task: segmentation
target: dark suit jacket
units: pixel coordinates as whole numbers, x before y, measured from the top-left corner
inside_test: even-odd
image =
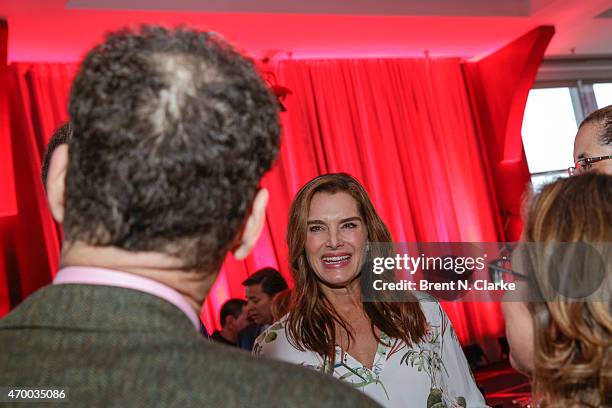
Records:
[[[242,349],[246,350],[250,352],[252,351],[255,341],[260,334],[264,331],[267,326],[259,325],[253,323],[248,326],[238,333],[237,342],[237,346]]]
[[[52,386],[69,388],[69,403],[58,406],[181,407],[343,407],[368,407],[377,405],[362,394],[332,378],[309,370],[279,362],[253,358],[250,354],[213,343],[200,335],[183,312],[163,299],[128,289],[90,285],[59,285],[45,287],[32,295],[0,322],[0,386]]]

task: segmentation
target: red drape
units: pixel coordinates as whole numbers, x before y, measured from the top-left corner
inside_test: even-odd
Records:
[[[285,139],[278,167],[271,175],[281,180],[292,179],[284,207],[273,208],[276,236],[285,236],[286,222],[277,222],[286,220],[289,201],[301,185],[317,174],[328,172],[347,171],[356,176],[368,190],[377,209],[389,227],[396,241],[497,241],[496,222],[497,214],[490,205],[492,193],[486,182],[486,171],[481,161],[459,59],[386,59],[382,60],[358,60],[282,61],[277,68],[278,80],[294,92],[285,115]],[[492,349],[495,338],[502,334],[502,321],[497,304],[452,303],[444,305],[463,342],[470,343],[479,341]]]
[[[0,205],[0,217],[11,216],[17,214],[17,206],[15,198],[12,155],[9,124],[10,125],[8,90],[6,86],[0,86],[0,175],[5,175],[0,178]],[[8,26],[5,20],[0,18],[0,84],[6,84],[8,80],[7,58],[8,38]]]
[[[294,92],[285,102],[288,112],[282,114],[283,136],[279,160],[261,184],[269,189],[272,197],[268,208],[266,228],[252,255],[245,262],[238,262],[229,255],[202,311],[202,319],[209,330],[218,327],[218,309],[227,298],[245,296],[241,281],[257,269],[266,266],[276,266],[289,278],[285,240],[288,209],[295,193],[307,181],[320,173],[344,171],[355,175],[369,191],[376,207],[397,241],[499,241],[503,236],[489,164],[483,158],[487,141],[474,125],[481,126],[475,111],[495,102],[470,99],[461,60],[454,58],[444,59],[291,60],[282,61],[272,68],[281,84]],[[52,131],[66,119],[66,101],[75,66],[63,64],[11,64],[5,80],[9,90],[13,171],[1,177],[14,177],[17,215],[0,217],[2,252],[0,259],[0,314],[39,287],[49,282],[57,267],[59,244],[57,230],[49,214],[40,177],[41,156]],[[445,303],[444,307],[452,320],[462,343],[482,343],[491,353],[496,337],[502,334],[502,318],[497,304]]]
[[[503,215],[503,228],[506,240],[515,241],[519,239],[522,230],[521,209],[523,193],[531,179],[523,147],[521,133],[522,121],[528,93],[532,86],[545,51],[554,33],[554,26],[541,26],[510,43],[485,58],[464,64],[466,80],[471,97],[475,120],[484,149],[483,158],[491,168],[490,177],[496,193],[496,200]]]
[[[4,262],[0,266],[0,274],[6,281],[6,297],[2,299],[2,305],[14,306],[20,300],[50,281],[57,268],[59,256],[59,242],[57,228],[50,215],[41,178],[41,161],[48,141],[56,127],[67,119],[66,108],[70,83],[77,66],[69,64],[35,64],[19,63],[10,65],[3,86],[8,92],[10,117],[10,136],[13,166],[12,171],[2,177],[13,177],[14,186],[13,197],[7,196],[1,199],[15,200],[17,204],[17,214],[10,216],[0,217],[0,230],[2,234],[2,246]],[[0,137],[7,138],[6,133]]]

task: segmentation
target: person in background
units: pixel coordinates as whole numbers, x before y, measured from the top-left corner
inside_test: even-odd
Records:
[[[247,302],[242,299],[230,299],[223,304],[220,311],[220,322],[222,327],[221,331],[217,330],[209,337],[213,340],[223,344],[236,347],[236,343],[239,332],[249,325],[248,315],[246,307]]]
[[[612,407],[612,297],[611,293],[612,267],[612,175],[589,173],[574,177],[560,179],[546,186],[532,200],[527,213],[524,234],[524,249],[513,257],[513,273],[524,277],[525,297],[520,301],[502,301],[510,350],[510,359],[513,366],[531,377],[534,406],[549,407]],[[537,298],[528,295],[528,289],[538,294]],[[551,291],[551,282],[557,282],[556,289]],[[559,245],[559,252],[553,249]]]
[[[72,86],[68,110],[74,131],[68,143],[59,145],[51,156],[47,177],[47,196],[53,217],[63,225],[65,238],[60,257],[60,269],[51,285],[39,289],[0,321],[0,385],[14,389],[49,386],[75,406],[207,406],[211,407],[282,406],[376,406],[373,402],[345,387],[304,370],[270,362],[255,361],[248,355],[207,341],[198,333],[200,308],[230,248],[238,260],[248,256],[263,228],[268,192],[257,188],[264,173],[269,170],[278,153],[280,131],[277,101],[252,64],[216,34],[187,29],[146,26],[133,30],[126,29],[111,33],[85,56]]]
[[[238,344],[240,348],[251,351],[256,338],[273,322],[272,307],[272,302],[275,295],[287,289],[288,285],[278,270],[270,267],[259,270],[254,273],[242,283],[246,288],[247,307],[249,318],[253,323],[243,330],[238,337]]]
[[[477,387],[450,321],[436,300],[424,294],[407,292],[402,300],[389,300],[382,295],[374,301],[364,301],[361,284],[372,278],[372,272],[362,272],[368,251],[379,251],[378,247],[370,250],[370,243],[392,243],[390,232],[376,211],[366,191],[357,180],[347,173],[322,175],[308,182],[297,194],[291,206],[287,236],[290,265],[295,284],[288,314],[261,334],[256,340],[254,354],[302,365],[340,378],[386,407],[483,407],[487,404]]]
[[[612,174],[612,104],[593,112],[584,119],[580,126],[574,142],[574,166],[569,169],[570,175],[578,174],[590,171],[595,171],[608,174]]]

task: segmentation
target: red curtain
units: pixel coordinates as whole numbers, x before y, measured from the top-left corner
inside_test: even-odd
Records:
[[[522,229],[521,210],[523,193],[531,179],[522,143],[521,128],[528,93],[532,86],[545,51],[555,31],[553,26],[540,26],[482,59],[464,64],[466,80],[471,97],[475,120],[484,149],[482,157],[491,169],[490,178],[503,219],[503,231],[507,241],[519,240]]]
[[[287,251],[284,241],[289,207],[293,196],[304,183],[320,173],[345,171],[355,175],[369,191],[377,209],[389,227],[396,241],[449,241],[494,242],[499,240],[498,227],[499,215],[491,204],[494,193],[487,182],[487,170],[481,159],[481,150],[474,128],[460,59],[373,59],[369,60],[328,60],[282,61],[274,68],[279,82],[294,92],[286,102],[288,111],[283,114],[283,139],[279,162],[262,183],[272,191],[266,234],[256,247],[256,261],[241,270],[240,278],[230,273],[227,262],[201,315],[208,327],[217,322],[216,310],[227,295],[242,296],[245,290],[239,283],[254,266],[275,265],[288,278]],[[504,330],[498,304],[446,303],[445,307],[463,343],[481,343],[490,353],[494,353],[496,340]]]
[[[10,262],[9,253],[10,243],[7,238],[7,229],[5,220],[17,214],[17,205],[15,195],[13,164],[10,133],[10,122],[8,90],[6,85],[8,81],[7,56],[8,36],[8,25],[4,19],[0,19],[0,316],[6,314],[10,308],[10,294],[8,277],[5,273],[3,266]]]
[[[2,250],[0,274],[6,283],[0,310],[6,310],[40,287],[50,282],[57,268],[59,257],[59,237],[57,228],[50,215],[41,178],[41,164],[46,145],[55,128],[67,119],[66,108],[70,83],[76,70],[76,65],[68,64],[18,64],[10,64],[2,87],[8,92],[10,127],[0,129],[3,133],[0,138],[10,140],[13,167],[8,173],[1,175],[3,179],[11,177],[14,185],[14,191],[3,191],[2,200],[14,200],[17,204],[17,214],[0,217],[0,226]]]
[[[488,162],[484,158],[487,140],[479,130],[481,125],[474,112],[494,102],[470,99],[461,59],[289,60],[280,62],[272,68],[280,84],[292,90],[293,94],[285,101],[288,111],[282,114],[283,133],[280,159],[262,183],[271,193],[266,228],[252,255],[245,262],[237,262],[230,254],[202,310],[202,319],[209,330],[218,327],[218,309],[230,297],[244,297],[243,279],[262,266],[275,266],[289,279],[285,238],[288,210],[293,196],[303,184],[318,174],[341,171],[351,173],[364,184],[396,241],[497,241],[502,239],[501,222]],[[5,81],[9,91],[13,172],[1,177],[14,177],[17,214],[0,218],[1,245],[0,266],[0,315],[33,291],[50,281],[57,268],[59,243],[57,229],[50,217],[40,176],[41,159],[46,144],[54,129],[66,120],[66,103],[71,79],[77,66],[62,64],[11,64]],[[502,335],[503,324],[497,303],[444,303],[462,343],[480,343],[492,354],[497,336]]]
[[[317,174],[328,172],[346,171],[356,176],[368,190],[377,209],[389,227],[396,241],[497,241],[496,220],[497,212],[490,206],[492,193],[486,185],[486,170],[481,161],[459,59],[373,59],[361,60],[282,61],[276,69],[279,82],[293,90],[285,116],[284,150],[273,176],[281,180],[292,179],[287,196],[287,203],[274,209],[276,236],[284,237],[287,221],[278,223],[279,215],[286,219],[289,201],[301,185]],[[466,343],[478,342],[489,343],[502,333],[502,321],[497,304],[448,303],[444,306],[454,323],[462,341]]]

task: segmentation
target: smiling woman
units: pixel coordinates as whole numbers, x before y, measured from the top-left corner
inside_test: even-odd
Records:
[[[330,287],[344,287],[358,277],[358,273],[363,263],[364,253],[368,234],[356,202],[348,193],[342,192],[335,193],[319,192],[312,197],[307,224],[308,225],[305,248],[309,265],[322,283]]]
[[[327,373],[350,384],[386,407],[483,407],[485,403],[474,382],[454,331],[446,315],[434,299],[421,294],[406,293],[405,302],[376,301],[362,303],[360,284],[367,274],[360,273],[370,250],[368,242],[392,242],[391,234],[375,209],[365,189],[351,176],[342,173],[322,175],[312,180],[299,191],[291,206],[287,237],[291,270],[297,288],[292,293],[290,311],[257,339],[253,353],[294,363]]]

